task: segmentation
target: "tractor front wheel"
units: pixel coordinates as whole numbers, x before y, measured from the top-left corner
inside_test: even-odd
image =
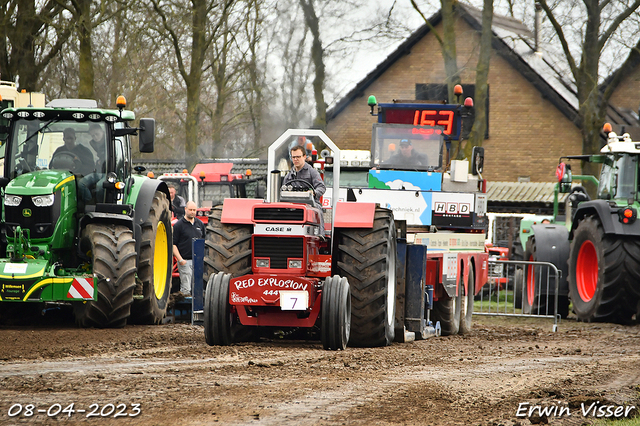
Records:
[[[396,263],[397,249],[395,225],[392,210],[376,207],[372,228],[336,229],[337,247],[337,267],[339,275],[347,278],[351,291],[351,331],[349,345],[356,346],[372,347],[389,345],[393,342],[395,333],[395,309]]]
[[[225,346],[233,343],[232,328],[232,316],[236,316],[231,311],[231,307],[229,301],[229,286],[231,275],[220,272],[211,275],[205,292],[204,307],[204,331],[206,343],[212,346],[215,345]]]
[[[97,299],[84,302],[75,302],[73,306],[76,323],[82,327],[124,327],[129,319],[135,286],[136,259],[135,242],[132,231],[124,226],[93,224],[89,224],[84,230],[80,240],[86,243],[87,256],[92,259],[93,267],[93,273],[97,281]]]
[[[574,311],[580,321],[589,321],[623,323],[628,323],[636,312],[640,296],[633,291],[633,287],[637,285],[640,268],[640,243],[633,238],[617,235],[605,235],[601,223],[589,215],[579,223],[574,233],[569,260],[569,289]]]
[[[524,314],[539,315],[554,315],[555,291],[555,279],[551,273],[550,267],[543,265],[535,265],[527,264],[524,269],[524,289],[521,304]],[[535,262],[545,260],[538,258],[535,236],[527,241],[525,253],[525,261]],[[557,313],[563,318],[568,317],[569,303],[568,295],[558,295],[558,300]],[[560,266],[556,265],[560,273]]]
[[[346,278],[335,275],[325,279],[322,290],[321,325],[321,339],[324,349],[331,350],[345,350],[350,336],[351,314],[351,297],[349,284]]]
[[[142,225],[142,234],[138,270],[138,277],[141,283],[142,298],[134,301],[132,308],[132,321],[141,324],[159,324],[166,314],[167,304],[171,288],[172,256],[172,235],[171,218],[167,196],[162,192],[156,190],[152,203],[147,221]]]

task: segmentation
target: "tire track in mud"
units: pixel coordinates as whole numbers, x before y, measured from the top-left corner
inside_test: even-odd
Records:
[[[272,415],[260,417],[260,423],[267,425],[304,425],[310,422],[336,421],[342,419],[347,420],[349,411],[362,407],[380,406],[395,403],[388,395],[396,394],[399,390],[416,387],[435,388],[449,392],[462,392],[464,396],[453,404],[463,407],[480,397],[488,403],[494,403],[508,397],[530,392],[531,384],[537,381],[539,386],[549,385],[574,376],[588,374],[593,366],[593,357],[576,356],[544,357],[529,359],[506,359],[495,357],[470,364],[462,368],[458,365],[452,365],[450,369],[440,367],[432,369],[426,367],[407,369],[397,373],[387,375],[380,381],[362,381],[355,383],[343,382],[339,391],[320,390],[281,404],[274,404],[271,408]],[[248,424],[251,422],[236,422],[235,424]],[[547,377],[543,374],[545,371],[549,373]],[[640,359],[636,356],[631,358]]]

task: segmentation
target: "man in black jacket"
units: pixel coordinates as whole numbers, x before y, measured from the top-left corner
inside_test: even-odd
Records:
[[[200,239],[205,237],[205,224],[196,217],[197,206],[192,200],[186,203],[184,217],[176,222],[173,228],[173,253],[177,260],[180,277],[180,292],[186,295],[190,295],[192,290],[193,278],[192,249],[193,239]]]

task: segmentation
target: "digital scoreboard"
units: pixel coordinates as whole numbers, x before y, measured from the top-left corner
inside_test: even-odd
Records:
[[[434,104],[379,104],[378,123],[399,124],[410,124],[416,126],[423,126],[415,129],[416,133],[427,134],[444,134],[447,138],[454,139],[459,139],[461,128],[461,120],[460,107],[456,105]],[[426,128],[424,126],[434,126],[432,129]]]

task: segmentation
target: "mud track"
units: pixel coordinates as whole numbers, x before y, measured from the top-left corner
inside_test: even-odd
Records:
[[[523,425],[540,422],[571,425],[591,424],[595,416],[581,414],[582,407],[606,405],[629,407],[640,407],[640,326],[580,323],[570,320],[562,321],[557,333],[552,333],[550,321],[474,317],[474,326],[470,335],[433,338],[429,340],[372,349],[350,348],[343,352],[323,351],[320,342],[267,340],[228,347],[210,347],[205,344],[202,327],[180,324],[157,326],[130,326],[117,330],[77,329],[69,322],[0,327],[0,424],[50,424],[54,422],[153,425],[253,424],[270,425],[346,424]],[[535,406],[565,408],[572,415],[516,416],[518,410]],[[55,412],[73,403],[74,412]],[[28,404],[33,404],[33,415],[25,415]],[[634,408],[627,415],[637,415]]]

